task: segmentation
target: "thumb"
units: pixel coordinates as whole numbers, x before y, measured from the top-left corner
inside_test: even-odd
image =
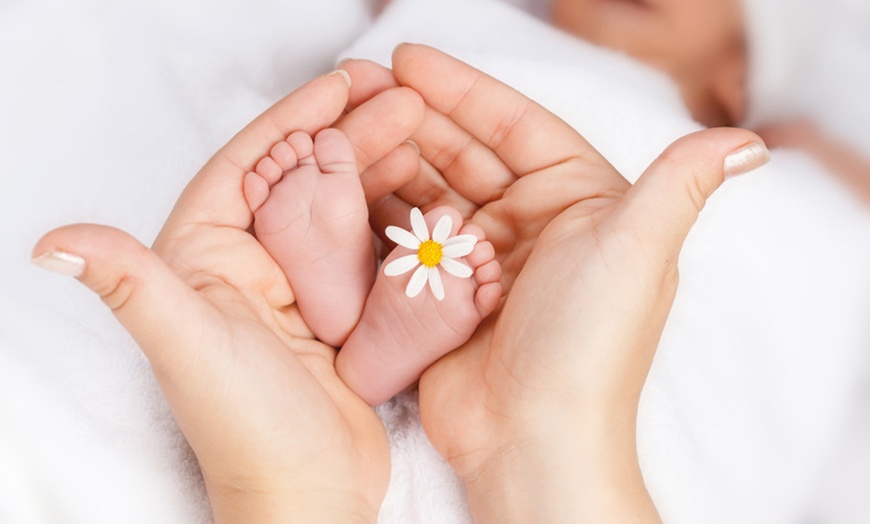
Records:
[[[662,256],[669,258],[679,251],[689,231],[697,219],[707,200],[725,179],[746,173],[765,164],[770,158],[769,152],[761,138],[751,131],[734,128],[720,128],[701,131],[682,137],[669,146],[647,169],[625,196],[625,218],[629,219],[635,227],[641,229],[643,238]]]
[[[75,277],[99,296],[138,343],[155,369],[172,369],[179,359],[191,356],[184,350],[198,346],[197,341],[190,339],[198,330],[192,328],[189,318],[202,318],[196,311],[207,306],[204,301],[152,251],[124,232],[110,227],[80,224],[62,227],[47,234],[38,242],[33,251],[33,262],[41,268],[65,275]]]

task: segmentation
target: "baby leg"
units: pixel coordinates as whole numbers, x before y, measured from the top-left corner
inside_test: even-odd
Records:
[[[375,258],[368,221],[368,212],[352,146],[344,135],[336,129],[324,129],[313,138],[304,132],[293,133],[285,141],[279,142],[244,180],[244,192],[255,217],[254,228],[257,238],[284,271],[294,292],[301,315],[315,335],[321,340],[333,346],[341,346],[360,318],[366,298],[374,280]]]
[[[460,229],[461,219],[459,211],[442,206],[427,213],[424,219],[420,213],[412,226],[413,234],[407,231],[390,237],[402,242],[385,260],[366,303],[362,318],[339,353],[336,362],[336,370],[346,385],[370,405],[379,405],[414,383],[427,367],[468,340],[485,317],[495,310],[501,295],[501,267],[495,259],[492,245],[484,240],[483,230],[471,224]],[[455,240],[444,237],[456,235],[458,231],[461,235]],[[464,256],[468,265],[455,260]]]

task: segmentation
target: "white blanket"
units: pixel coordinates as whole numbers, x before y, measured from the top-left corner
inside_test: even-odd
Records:
[[[579,43],[502,4],[480,0],[397,0],[372,27],[363,0],[220,2],[144,2],[20,0],[0,4],[0,171],[4,181],[0,211],[4,255],[0,261],[0,522],[208,522],[208,511],[196,466],[140,353],[97,300],[75,283],[28,267],[29,249],[43,231],[76,220],[118,225],[149,243],[191,174],[233,133],[267,105],[308,78],[330,69],[339,51],[364,32],[345,55],[374,58],[385,63],[394,44],[407,40],[435,44],[519,88],[574,125],[631,181],[673,139],[696,129],[668,81],[624,58]],[[777,151],[769,167],[730,182],[709,202],[681,258],[681,287],[644,395],[639,434],[643,469],[654,499],[668,523],[795,522],[806,508],[851,421],[870,346],[870,220],[848,193],[805,156]],[[470,523],[461,487],[422,434],[413,394],[378,409],[393,440],[393,479],[380,517],[383,523]]]
[[[29,265],[30,250],[37,239],[51,228],[76,221],[114,224],[150,244],[184,186],[209,156],[266,107],[307,80],[334,68],[336,54],[367,28],[372,18],[367,0],[280,1],[174,0],[3,0],[0,9],[0,237],[0,523],[194,523],[211,521],[197,466],[173,420],[144,358],[102,305],[77,283],[43,273]]]

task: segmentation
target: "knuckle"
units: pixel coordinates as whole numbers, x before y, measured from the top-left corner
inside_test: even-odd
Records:
[[[685,181],[684,186],[687,196],[692,203],[695,209],[699,212],[704,208],[707,197],[707,192],[702,186],[701,182],[697,176],[691,175]]]
[[[688,164],[675,157],[671,151],[667,150],[658,158],[662,169],[676,178],[675,182],[679,187],[697,212],[700,212],[704,207],[707,199],[712,190],[706,186],[704,178],[700,173],[696,172],[691,164]]]
[[[126,274],[116,281],[97,291],[101,299],[114,313],[123,310],[130,302],[141,287],[141,281]]]
[[[519,123],[525,118],[533,104],[530,100],[525,100],[523,103],[512,109],[515,109],[506,115],[506,117],[498,121],[492,132],[488,142],[493,148],[497,148],[503,144],[514,131]]]

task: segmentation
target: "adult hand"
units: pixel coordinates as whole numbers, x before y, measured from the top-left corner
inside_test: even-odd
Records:
[[[766,149],[753,132],[723,128],[694,134],[673,143],[633,187],[571,127],[524,96],[467,65],[425,46],[403,45],[393,53],[393,76],[371,63],[356,61],[343,64],[355,80],[351,103],[359,103],[384,88],[400,84],[417,90],[429,106],[423,123],[412,137],[424,157],[417,178],[394,195],[382,199],[376,206],[382,222],[400,221],[411,204],[425,209],[446,203],[461,209],[468,220],[483,227],[503,266],[504,305],[464,345],[429,368],[420,381],[420,408],[424,427],[432,442],[465,482],[477,521],[519,522],[542,521],[641,522],[659,520],[644,487],[636,459],[635,424],[640,393],[676,290],[678,257],[683,241],[707,199],[728,174],[739,174],[766,161]]]
[[[359,162],[372,195],[392,190],[391,181],[368,175],[418,158],[412,147],[400,145],[418,125],[424,108],[419,96],[406,88],[386,91],[344,116],[349,87],[340,74],[317,78],[276,104],[239,133],[211,159],[185,190],[151,251],[120,231],[95,225],[70,225],[47,234],[34,249],[36,263],[76,276],[103,299],[145,352],[180,426],[199,459],[217,522],[301,521],[310,522],[374,521],[389,482],[389,451],[384,429],[376,415],[338,380],[333,365],[335,350],[313,339],[295,307],[293,293],[279,267],[249,232],[253,217],[242,194],[243,178],[275,143],[297,129],[311,134],[336,122],[354,144]]]

